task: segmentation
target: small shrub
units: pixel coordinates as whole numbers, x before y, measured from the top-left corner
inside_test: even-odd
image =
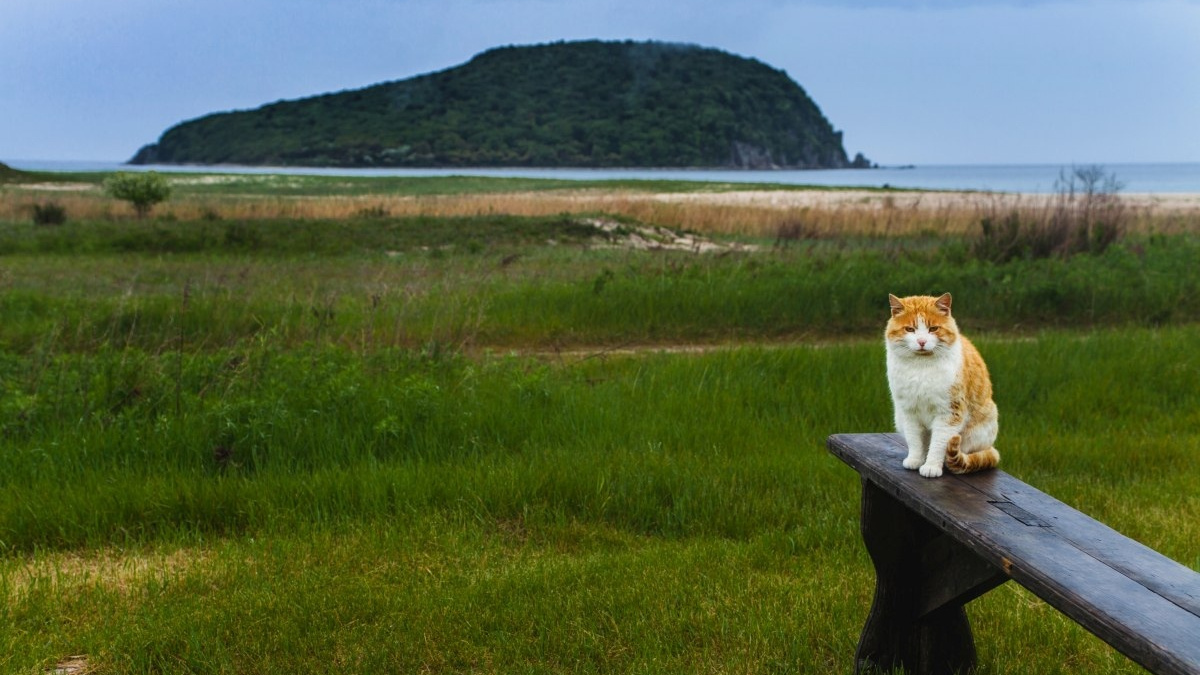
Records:
[[[998,263],[1019,259],[1065,258],[1082,253],[1101,254],[1121,238],[1128,228],[1131,214],[1118,194],[1122,186],[1113,174],[1106,173],[1100,166],[1073,167],[1069,175],[1064,169],[1056,183],[1056,193],[1048,203],[1039,207],[1014,207],[1004,213],[991,206],[979,217],[980,233],[972,244],[972,253],[978,258]]]
[[[45,202],[43,203],[37,203],[32,205],[32,218],[35,225],[51,226],[64,224],[67,220],[67,216],[65,207],[55,202]]]
[[[109,196],[132,204],[139,219],[145,218],[155,205],[169,198],[171,191],[170,185],[166,178],[154,171],[142,173],[132,173],[120,172],[108,178],[104,184],[105,191]]]

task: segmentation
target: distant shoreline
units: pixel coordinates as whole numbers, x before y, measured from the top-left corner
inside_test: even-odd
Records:
[[[582,180],[691,180],[722,183],[756,183],[838,188],[879,188],[886,187],[935,191],[971,191],[1046,194],[1055,192],[1055,182],[1063,170],[1070,170],[1073,164],[977,165],[908,165],[861,169],[796,170],[630,169],[536,169],[520,168],[498,169],[344,169],[296,167],[256,167],[181,165],[156,165],[132,167],[121,161],[47,161],[1,160],[18,170],[55,172],[154,171],[174,173],[210,173],[354,176],[439,176],[460,175]],[[1200,193],[1200,162],[1186,163],[1113,163],[1100,165],[1117,176],[1124,185],[1121,193],[1125,195],[1183,195]]]

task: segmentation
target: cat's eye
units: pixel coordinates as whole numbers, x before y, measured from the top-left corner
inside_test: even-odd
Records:
[[[932,326],[928,328],[929,332],[934,333],[938,332],[938,331],[940,327],[938,326]]]
[[[915,332],[915,327],[911,326],[905,326],[905,328],[904,328],[906,332]]]

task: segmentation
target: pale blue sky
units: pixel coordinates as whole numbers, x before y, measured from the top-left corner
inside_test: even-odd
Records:
[[[738,0],[671,2],[656,0],[1,0],[0,5],[0,160],[124,160],[176,122],[210,113],[405,78],[461,64],[479,52],[495,46],[579,39],[650,39],[700,44],[751,57],[787,71],[845,134],[845,148],[884,164],[1200,162],[1200,0],[1143,0],[1087,2],[1080,0]]]

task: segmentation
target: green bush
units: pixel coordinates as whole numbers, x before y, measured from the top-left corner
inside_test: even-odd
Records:
[[[131,202],[139,218],[144,218],[151,210],[153,206],[169,198],[171,191],[170,185],[166,178],[155,172],[135,173],[120,172],[107,179],[104,184],[105,191],[110,196],[121,200]]]

